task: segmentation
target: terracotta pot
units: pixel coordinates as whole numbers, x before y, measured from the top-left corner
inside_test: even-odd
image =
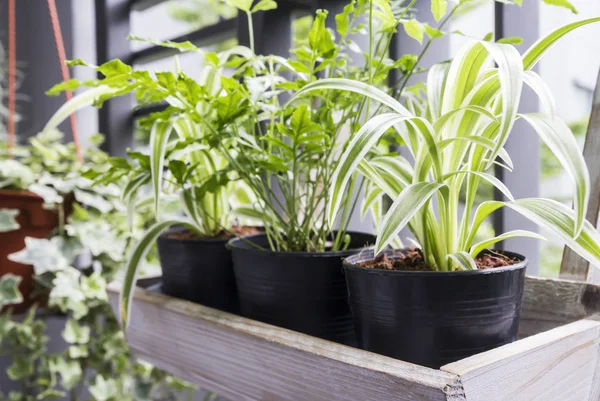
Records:
[[[17,190],[0,190],[0,208],[9,209],[16,209],[20,211],[16,219],[20,226],[18,230],[0,233],[0,276],[10,273],[23,277],[19,288],[25,300],[22,304],[10,306],[16,314],[25,311],[34,301],[30,296],[34,288],[33,277],[34,272],[33,267],[10,261],[8,255],[22,250],[25,246],[25,237],[44,238],[48,237],[58,225],[58,212],[43,209],[43,199],[37,195],[30,192]]]

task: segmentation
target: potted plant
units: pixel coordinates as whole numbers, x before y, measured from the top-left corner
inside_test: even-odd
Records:
[[[148,228],[135,247],[127,263],[126,283],[134,284],[136,272],[150,249],[157,243],[162,273],[161,290],[167,294],[230,312],[239,312],[239,307],[230,253],[224,245],[234,235],[258,233],[258,228],[239,224],[248,221],[234,217],[232,210],[253,200],[252,192],[240,181],[229,181],[221,178],[227,166],[227,160],[217,151],[202,143],[201,127],[193,120],[184,116],[172,117],[165,120],[164,113],[144,119],[142,125],[151,125],[150,148],[153,152],[151,156],[129,151],[133,163],[121,158],[113,158],[113,167],[102,173],[94,172],[87,175],[99,183],[111,182],[123,176],[128,177],[129,184],[124,188],[122,198],[131,214],[140,202],[138,192],[147,182],[152,182],[153,193],[148,200],[154,205],[155,224]],[[177,133],[177,140],[168,140],[172,129]]]
[[[600,19],[594,18],[570,24],[555,31],[532,46],[522,57],[512,45],[477,41],[463,47],[452,62],[435,66],[428,73],[428,111],[420,118],[384,92],[360,82],[341,79],[324,80],[305,86],[297,96],[328,88],[342,89],[364,94],[390,111],[371,118],[350,141],[334,174],[327,211],[330,221],[334,219],[353,175],[359,171],[394,200],[381,225],[375,250],[350,257],[344,264],[359,342],[363,348],[414,363],[437,368],[446,363],[505,344],[516,339],[527,258],[521,255],[489,249],[497,242],[519,236],[543,238],[534,232],[517,230],[475,241],[480,225],[496,209],[507,207],[557,234],[573,249],[592,262],[600,263],[600,235],[585,218],[589,192],[589,172],[569,127],[554,114],[553,101],[545,84],[532,69],[548,48],[569,31]],[[574,210],[552,200],[539,198],[514,199],[506,186],[487,171],[495,164],[511,171],[512,163],[504,147],[516,119],[524,119],[531,125],[569,173],[575,185]],[[387,170],[366,158],[373,144],[391,127],[404,139],[415,163],[402,163],[400,168]],[[523,84],[535,90],[544,108],[544,113],[516,114]],[[503,193],[507,201],[485,201],[475,208],[474,199],[481,181],[487,181]],[[385,251],[386,246],[407,226],[418,244],[416,249]],[[463,193],[465,197],[461,212],[460,200]]]
[[[221,54],[205,53],[190,43],[151,42],[181,50],[203,53],[208,71],[225,66],[233,68],[232,77],[198,84],[179,71],[175,74],[161,72],[154,76],[145,71],[134,71],[117,59],[95,68],[107,78],[85,83],[94,87],[67,104],[57,112],[50,125],[55,125],[76,109],[94,103],[101,104],[105,99],[134,91],[142,102],[166,101],[170,107],[155,118],[171,119],[183,116],[199,125],[203,143],[227,158],[228,166],[210,181],[211,185],[241,179],[254,192],[253,206],[235,210],[238,215],[261,219],[265,227],[265,234],[255,237],[231,240],[229,246],[233,253],[236,277],[243,315],[311,334],[348,343],[353,341],[352,319],[346,300],[346,288],[341,266],[341,258],[355,252],[374,239],[370,235],[347,232],[348,223],[358,201],[354,196],[346,197],[337,225],[327,220],[324,210],[338,155],[348,143],[347,135],[367,116],[375,111],[369,100],[341,90],[307,100],[302,99],[288,106],[281,105],[279,97],[297,91],[309,82],[317,80],[322,76],[335,77],[346,76],[384,87],[390,70],[400,68],[404,81],[399,89],[404,88],[411,75],[418,70],[419,56],[407,55],[398,60],[388,60],[386,51],[398,26],[402,25],[408,34],[420,41],[427,35],[433,40],[443,33],[410,17],[414,0],[399,10],[393,10],[389,3],[350,2],[336,18],[337,45],[325,25],[327,12],[318,11],[307,38],[294,52],[296,57],[288,60],[272,55],[256,56],[252,40],[252,14],[277,7],[272,0],[263,0],[252,6],[251,2],[230,2],[248,16],[250,31],[250,49],[237,47]],[[367,32],[360,20],[369,13],[369,47],[364,66],[350,66],[351,52],[362,52],[352,38]],[[126,317],[135,275],[135,263],[132,263],[123,292],[122,317]],[[161,135],[161,140],[152,145],[151,166],[159,172],[162,144],[168,135]],[[74,88],[82,83],[71,81],[53,88],[52,92]],[[359,191],[363,185],[353,177],[353,186]],[[435,17],[441,18],[440,9],[434,8]],[[131,260],[141,257],[142,253],[136,251]],[[85,64],[76,59],[71,65]],[[441,28],[449,16],[440,22]]]
[[[109,98],[135,92],[141,105],[165,100],[170,105],[164,111],[153,114],[141,121],[142,127],[150,130],[149,155],[129,151],[131,161],[123,158],[111,158],[111,168],[102,172],[90,172],[86,175],[100,185],[127,177],[128,184],[123,188],[122,199],[132,213],[140,199],[138,195],[149,182],[152,188],[151,196],[156,222],[146,232],[133,249],[127,263],[123,295],[122,318],[127,319],[127,304],[135,285],[137,271],[146,254],[157,241],[163,274],[162,289],[167,294],[231,312],[239,311],[230,253],[224,245],[232,236],[259,232],[255,227],[242,226],[244,223],[257,224],[235,214],[235,210],[253,202],[255,198],[242,180],[234,176],[224,155],[236,152],[230,141],[222,143],[218,149],[209,143],[215,139],[201,119],[214,121],[218,131],[225,129],[231,121],[244,112],[244,108],[237,109],[237,98],[227,98],[220,80],[225,68],[237,62],[239,72],[248,69],[249,48],[236,47],[221,52],[204,54],[205,64],[201,79],[197,83],[182,71],[150,73],[136,70],[116,59],[94,68],[105,75],[105,79],[84,83],[95,87],[62,106],[47,124],[46,129],[56,126],[77,109],[102,102]],[[83,83],[72,80],[55,86],[47,94],[54,95]],[[164,205],[174,196],[178,201],[177,213],[165,217]],[[184,51],[203,52],[190,43],[177,44],[154,42],[165,46],[178,48]],[[76,60],[70,65],[86,65],[80,60]]]

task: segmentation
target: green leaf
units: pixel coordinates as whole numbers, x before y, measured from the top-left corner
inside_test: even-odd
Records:
[[[432,13],[436,21],[438,21],[446,14],[447,6],[447,1],[445,0],[432,0],[431,3],[431,7]]]
[[[505,37],[496,41],[496,43],[509,44],[514,45],[518,45],[522,44],[523,40],[521,37]]]
[[[30,359],[25,356],[20,355],[16,355],[13,360],[12,365],[5,370],[10,380],[15,381],[30,377],[34,375],[34,370],[35,360]]]
[[[299,137],[301,135],[306,133],[315,131],[320,129],[320,126],[312,121],[310,117],[310,111],[306,104],[302,104],[297,107],[292,116],[290,123],[290,127],[295,137]]]
[[[117,169],[130,170],[132,169],[132,167],[128,161],[124,158],[118,157],[109,157],[107,161],[111,166],[117,168]]]
[[[347,37],[350,21],[350,14],[354,11],[355,7],[353,2],[346,5],[341,13],[336,15],[335,18],[337,31],[341,37]]]
[[[188,41],[182,42],[162,41],[140,37],[132,35],[128,35],[128,40],[134,41],[138,41],[147,43],[163,47],[176,49],[182,52],[189,52],[187,51],[196,52],[200,52],[199,48]]]
[[[348,183],[359,164],[365,156],[389,128],[411,118],[392,113],[384,113],[372,118],[353,136],[339,160],[331,179],[332,184],[329,189],[330,198],[327,207],[327,214],[329,223],[333,225],[344,198],[347,196],[346,191]]]
[[[547,50],[548,50],[559,40],[565,35],[571,31],[579,27],[592,23],[598,22],[600,21],[600,17],[596,17],[594,18],[586,19],[565,25],[557,29],[539,40],[527,50],[523,56],[523,65],[525,70],[529,70],[533,68]]]
[[[22,280],[22,277],[9,273],[5,273],[0,279],[0,308],[6,305],[9,305],[21,303],[23,299],[22,295],[19,290],[18,287]]]
[[[219,58],[216,53],[212,52],[208,53],[205,53],[204,55],[206,62],[210,64],[215,67],[218,67],[219,65]]]
[[[519,237],[528,237],[546,241],[546,238],[536,233],[530,231],[524,230],[514,230],[499,235],[489,239],[480,242],[472,246],[470,251],[470,255],[474,258],[478,256],[483,250],[488,249],[493,245],[499,242],[503,241],[507,239]]]
[[[119,89],[110,87],[105,85],[102,85],[88,90],[79,95],[75,96],[70,100],[63,104],[47,123],[43,130],[46,132],[56,128],[70,115],[75,112],[93,104],[95,100],[103,96],[117,93]]]
[[[553,5],[566,8],[573,12],[574,14],[578,14],[578,12],[576,8],[567,0],[543,0],[545,4]]]
[[[425,33],[425,29],[423,25],[418,21],[414,19],[402,22],[405,31],[407,35],[416,40],[422,45],[424,35]]]
[[[116,76],[129,74],[132,70],[131,66],[127,65],[118,59],[113,59],[99,66],[97,70],[108,78]]]
[[[572,234],[575,230],[575,222],[576,216],[573,210],[555,200],[536,198],[518,199],[517,201],[504,203],[504,205],[514,210],[535,223],[542,227],[550,230],[560,237],[563,241],[577,253],[593,265],[600,266],[600,234],[596,228],[585,219],[582,230],[579,236],[575,240]]]
[[[162,181],[165,155],[167,145],[173,126],[171,122],[159,119],[155,121],[151,130],[150,141],[151,152],[150,156],[151,166],[152,183],[154,196],[155,219],[159,220],[159,201],[162,185]]]
[[[251,12],[254,13],[260,11],[267,11],[272,10],[277,8],[277,3],[273,0],[260,0],[257,4],[252,7]]]
[[[134,246],[125,266],[125,273],[123,285],[120,295],[119,309],[120,315],[120,321],[123,329],[126,329],[129,319],[129,311],[134,292],[138,271],[140,264],[144,259],[160,234],[172,225],[183,225],[197,231],[197,227],[186,220],[166,220],[155,224],[148,229],[143,235],[141,239]]]
[[[406,187],[394,201],[386,215],[382,223],[380,232],[378,234],[375,249],[375,254],[379,254],[398,234],[432,197],[439,189],[445,186],[445,184],[426,182],[419,182]]]
[[[460,251],[455,253],[448,255],[448,260],[454,262],[462,270],[478,270],[474,260],[466,251]]]
[[[239,9],[246,12],[250,12],[251,7],[253,2],[253,0],[225,0],[226,3],[231,6]]]
[[[325,21],[329,12],[323,10],[317,10],[316,16],[309,34],[309,44],[312,49],[322,55],[326,55],[335,49],[335,44],[332,39],[330,32],[326,29]]]
[[[90,327],[86,326],[82,326],[77,320],[71,318],[68,320],[62,333],[62,335],[65,341],[70,344],[87,344],[90,340]]]
[[[579,235],[582,229],[587,211],[590,189],[590,176],[585,161],[574,136],[566,123],[557,117],[551,117],[537,113],[532,113],[520,116],[529,123],[567,171],[575,185],[575,193],[574,197],[575,203],[576,219],[575,230],[572,234],[575,238]]]
[[[16,219],[20,212],[18,209],[6,209],[2,208],[0,211],[0,233],[13,231],[21,228]]]
[[[168,167],[172,174],[178,183],[183,185],[185,182],[184,178],[186,174],[187,170],[187,168],[186,163],[180,160],[171,160],[169,163]]]
[[[51,96],[56,96],[63,92],[64,91],[73,91],[79,88],[80,84],[79,80],[75,79],[70,79],[70,80],[63,82],[60,83],[55,85],[47,91],[46,90],[46,95]]]

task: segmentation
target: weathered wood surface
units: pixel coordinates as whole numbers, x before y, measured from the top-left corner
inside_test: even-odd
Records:
[[[199,305],[138,289],[132,307],[131,319],[127,335],[130,345],[137,356],[176,375],[233,400],[308,400],[312,401],[355,400],[465,401],[458,378],[451,374],[418,366],[254,321]],[[111,284],[110,291],[111,301],[116,311],[118,288]]]
[[[519,329],[519,338],[523,338],[555,328],[600,312],[600,286],[583,282],[533,277],[527,277],[526,282]]]
[[[137,356],[183,378],[233,400],[378,400],[529,401],[574,401],[597,400],[600,393],[600,382],[594,381],[599,365],[600,322],[589,316],[600,312],[600,287],[587,283],[528,277],[526,282],[520,335],[525,338],[509,345],[433,370],[308,336],[138,288],[132,307],[131,320],[127,335],[130,345]],[[119,288],[113,284],[109,288],[111,302],[116,309]]]
[[[593,105],[585,140],[583,154],[590,173],[590,196],[588,210],[586,219],[596,226],[598,222],[598,218],[600,210],[600,70],[593,98]],[[590,264],[571,249],[566,246],[561,264],[560,277],[565,279],[586,281],[600,283],[600,274],[596,271],[600,266],[590,269]]]
[[[592,320],[582,320],[482,353],[442,367],[442,371],[458,375],[461,378],[467,401],[597,401],[594,378],[597,373],[598,353],[600,342],[600,322]]]

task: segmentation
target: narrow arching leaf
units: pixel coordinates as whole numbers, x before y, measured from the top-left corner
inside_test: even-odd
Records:
[[[409,117],[404,117],[395,113],[385,113],[372,118],[353,136],[346,149],[342,155],[332,176],[329,201],[327,207],[327,213],[330,224],[334,222],[340,207],[344,198],[347,185],[352,175],[361,161],[370,150],[390,127],[409,119]]]
[[[453,262],[462,270],[477,270],[477,267],[473,258],[470,254],[464,251],[461,251],[448,255],[448,260]]]
[[[420,182],[411,185],[404,189],[392,204],[383,221],[381,229],[378,235],[375,250],[376,254],[380,253],[398,234],[432,197],[439,189],[445,186],[445,184],[426,182]]]
[[[162,181],[165,156],[167,145],[172,128],[172,122],[158,119],[153,125],[151,130],[150,141],[151,152],[150,156],[151,168],[152,182],[154,197],[155,216],[158,221],[159,218],[159,206],[160,194],[162,186]]]
[[[556,108],[554,96],[552,94],[548,86],[536,72],[532,71],[525,71],[523,76],[524,80],[524,83],[528,85],[537,95],[540,100],[543,109],[545,113],[553,117],[555,116],[556,112],[555,113]]]
[[[84,108],[92,105],[95,100],[102,96],[115,93],[121,89],[115,88],[104,85],[102,85],[88,90],[74,97],[70,100],[63,104],[49,120],[42,131],[47,131],[52,129],[56,129],[61,123],[73,113]]]
[[[125,187],[123,191],[121,196],[121,200],[127,207],[127,219],[129,228],[131,229],[133,225],[133,214],[135,207],[135,201],[137,193],[139,189],[150,181],[151,175],[147,173],[142,173],[129,181]]]
[[[427,75],[427,98],[430,112],[432,117],[432,121],[437,121],[441,115],[442,101],[446,84],[446,80],[451,63],[445,62],[433,65]]]
[[[500,191],[504,195],[510,200],[515,200],[512,194],[508,188],[504,183],[494,176],[490,174],[483,172],[464,170],[455,172],[451,173],[444,176],[444,180],[460,174],[471,174],[481,178],[487,181]]]
[[[481,251],[488,249],[493,245],[499,242],[503,241],[507,239],[519,237],[528,237],[546,241],[546,238],[534,232],[526,230],[513,230],[488,239],[480,242],[476,244],[471,247],[470,254],[473,258],[477,257]]]
[[[513,202],[506,202],[505,206],[510,208],[542,227],[550,230],[560,237],[565,243],[577,253],[592,264],[596,266],[600,266],[600,234],[596,228],[585,219],[583,225],[580,235],[575,239],[572,234],[575,230],[575,224],[576,216],[574,211],[566,206],[554,200],[539,198],[526,198],[517,200]]]
[[[379,89],[366,83],[349,79],[337,78],[333,78],[329,79],[322,79],[308,84],[295,93],[288,103],[288,105],[304,94],[317,90],[331,89],[336,90],[344,90],[363,95],[388,107],[398,113],[404,116],[413,116],[410,112],[395,99]]]
[[[577,237],[581,231],[587,210],[590,191],[590,176],[585,161],[576,141],[574,136],[568,126],[559,118],[536,113],[522,115],[521,117],[529,123],[567,171],[575,185],[575,199],[576,221],[575,230],[572,234]]]
[[[184,225],[189,227],[195,231],[199,229],[188,221],[182,220],[168,220],[154,224],[148,229],[138,243],[134,246],[130,256],[126,264],[124,280],[120,296],[120,321],[124,330],[126,328],[129,320],[129,312],[137,277],[138,270],[141,263],[144,259],[160,234],[172,225]]]
[[[565,35],[571,31],[577,28],[591,23],[600,22],[600,17],[594,17],[565,25],[557,29],[539,40],[528,49],[523,56],[523,66],[525,70],[531,70],[543,55],[547,51]]]

